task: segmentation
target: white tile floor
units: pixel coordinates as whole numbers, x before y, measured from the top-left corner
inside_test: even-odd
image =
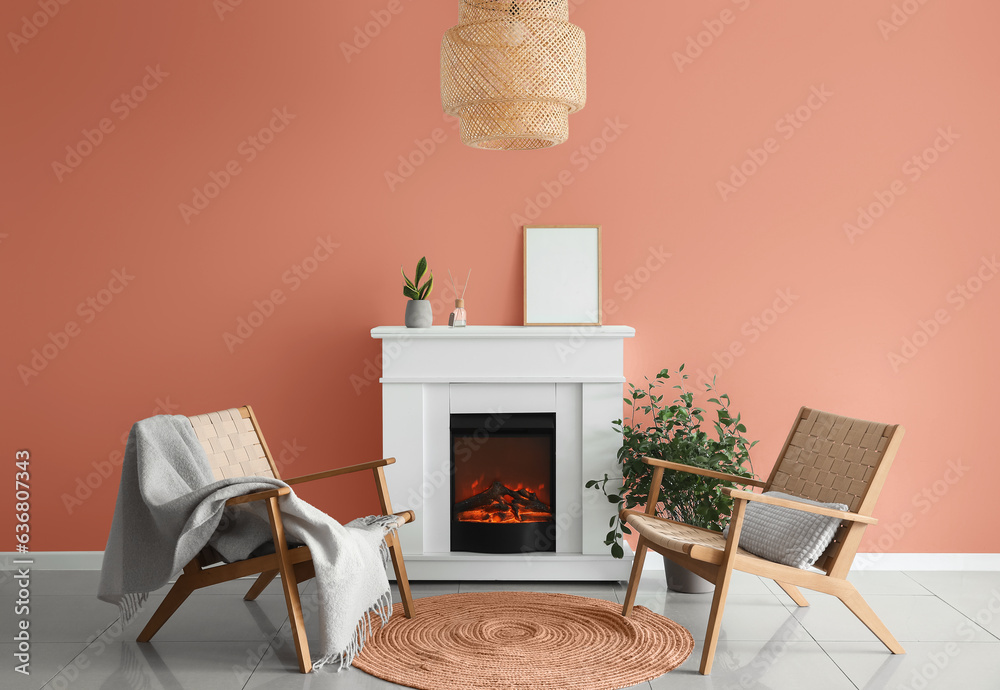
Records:
[[[799,609],[772,583],[737,572],[729,597],[713,673],[709,678],[696,674],[712,595],[685,595],[666,592],[662,577],[651,573],[642,580],[636,602],[682,623],[696,638],[695,652],[678,670],[635,688],[769,689],[854,690],[997,690],[1000,686],[1000,572],[875,572],[855,572],[850,578],[909,652],[893,657],[839,602],[831,597],[804,591],[812,606]],[[352,669],[339,674],[325,671],[304,676],[296,672],[285,607],[276,582],[255,603],[241,601],[249,583],[228,583],[194,594],[147,646],[133,640],[164,592],[154,593],[144,613],[122,631],[115,608],[95,600],[98,573],[90,571],[33,571],[32,576],[32,672],[29,678],[12,671],[13,629],[14,582],[0,571],[0,689],[29,689],[244,689],[332,688],[369,690],[399,687]],[[415,597],[470,591],[511,590],[555,591],[620,602],[624,592],[623,583],[413,583]],[[314,595],[311,582],[303,586],[304,604]]]

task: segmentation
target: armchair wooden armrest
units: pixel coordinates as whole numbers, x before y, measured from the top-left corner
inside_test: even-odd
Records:
[[[723,488],[724,493],[733,498],[739,500],[754,501],[820,515],[871,525],[877,524],[878,520],[872,517],[846,511],[840,511],[789,500],[777,498],[740,490],[728,488]]]
[[[374,461],[348,466],[287,479],[283,480],[286,484],[291,485],[308,482],[320,479],[362,471],[375,469],[395,463],[395,458],[390,457]]]
[[[225,504],[228,506],[235,505],[273,498],[291,493],[291,489],[287,487],[278,487],[278,488],[250,493],[242,496],[238,496],[227,500]]]
[[[729,481],[745,485],[758,487],[762,488],[766,486],[766,482],[760,480],[739,476],[672,462],[650,457],[644,456],[641,458],[646,464],[671,470],[679,471],[711,478]]]
[[[403,524],[407,524],[415,520],[415,514],[413,510],[407,510],[403,511],[397,512],[391,514],[403,519]]]

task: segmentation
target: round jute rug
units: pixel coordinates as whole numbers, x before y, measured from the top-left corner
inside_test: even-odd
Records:
[[[659,676],[677,667],[692,653],[694,642],[691,633],[675,622],[638,605],[626,619],[618,603],[563,594],[523,592],[492,592],[444,595],[416,600],[414,619],[404,619],[400,604],[395,604],[391,621],[369,638],[353,666],[385,680],[421,690],[471,690],[509,688],[540,690],[609,690],[627,687]]]

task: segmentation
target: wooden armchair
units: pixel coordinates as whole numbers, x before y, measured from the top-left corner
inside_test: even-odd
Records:
[[[254,600],[276,576],[280,574],[300,671],[307,674],[312,668],[297,584],[316,576],[307,546],[287,548],[278,497],[291,492],[287,487],[246,494],[227,501],[227,506],[265,500],[276,552],[233,563],[212,565],[219,560],[209,546],[187,565],[137,638],[137,642],[148,642],[194,590],[254,574],[260,575],[244,597],[246,601]],[[238,408],[189,418],[206,451],[215,479],[244,476],[281,478],[250,405]],[[283,480],[291,485],[368,470],[372,471],[383,515],[393,514],[383,467],[396,462],[393,457]],[[399,542],[394,532],[386,537],[406,618],[413,617],[413,602]],[[412,511],[394,513],[408,523],[415,519]]]
[[[773,579],[800,606],[809,606],[798,586],[837,596],[895,655],[906,652],[850,582],[846,579],[866,526],[875,523],[872,512],[904,433],[903,427],[842,417],[802,407],[768,480],[764,482],[650,458],[643,458],[654,469],[646,512],[623,510],[621,516],[639,535],[623,611],[626,617],[632,610],[647,549],[651,549],[716,584],[699,673],[707,676],[711,671],[729,583],[734,569]],[[832,543],[814,564],[815,572],[776,563],[751,554],[738,547],[747,502],[755,501],[842,519]],[[848,513],[729,488],[723,490],[735,499],[727,538],[716,532],[657,517],[655,511],[664,470],[670,469],[725,480],[818,501],[847,504]]]

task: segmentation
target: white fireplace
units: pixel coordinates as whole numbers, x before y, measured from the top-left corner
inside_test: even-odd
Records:
[[[383,456],[396,458],[397,463],[388,469],[389,486],[394,509],[414,509],[418,520],[400,531],[409,576],[416,580],[627,580],[630,564],[628,559],[614,560],[603,542],[616,508],[598,492],[584,488],[585,481],[613,470],[620,438],[610,424],[622,416],[623,372],[623,340],[634,336],[634,328],[622,326],[566,327],[524,327],[472,326],[457,329],[442,326],[425,329],[377,327],[371,337],[382,340]],[[451,552],[452,497],[451,480],[451,415],[514,415],[518,413],[553,413],[555,417],[555,552],[503,553]]]

